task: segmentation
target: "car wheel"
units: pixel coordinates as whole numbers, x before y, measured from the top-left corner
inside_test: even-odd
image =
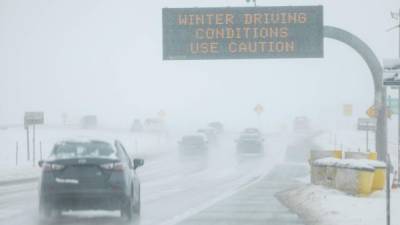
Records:
[[[39,203],[39,212],[41,219],[47,219],[51,217],[52,210],[51,209],[50,205],[46,202],[44,201],[46,200],[41,199]]]
[[[141,207],[141,198],[140,187],[139,185],[139,189],[136,203],[133,208],[133,211],[135,215],[140,215]]]
[[[131,221],[133,217],[133,216],[132,200],[128,199],[122,206],[120,211],[121,217],[125,217],[129,220],[127,221]]]

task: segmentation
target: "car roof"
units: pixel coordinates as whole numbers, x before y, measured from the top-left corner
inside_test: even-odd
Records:
[[[85,143],[102,142],[107,143],[111,145],[113,145],[116,140],[117,139],[107,138],[90,137],[86,136],[80,136],[76,137],[71,137],[58,139],[55,143],[57,144],[68,143]]]
[[[206,140],[207,139],[205,135],[201,133],[195,133],[191,134],[185,135],[181,138],[189,138],[193,137],[202,138]]]
[[[207,128],[202,128],[197,130],[197,132],[216,132],[216,129],[212,127],[205,127]]]
[[[250,137],[259,138],[260,136],[260,134],[258,133],[243,133],[239,136],[242,137]]]

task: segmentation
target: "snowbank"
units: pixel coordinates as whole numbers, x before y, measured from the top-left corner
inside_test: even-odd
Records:
[[[304,219],[308,225],[368,225],[385,224],[385,203],[385,193],[382,191],[373,193],[369,198],[365,198],[355,197],[336,190],[327,188],[322,186],[310,185],[303,185],[298,188],[280,193],[278,195],[279,199],[288,207]],[[400,214],[398,213],[400,209],[400,191],[398,190],[392,192],[392,224],[400,224]]]
[[[375,170],[375,168],[386,168],[386,164],[383,162],[374,160],[360,159],[340,159],[329,157],[328,158],[324,158],[313,161],[313,165],[318,166],[334,166],[342,168],[356,169],[371,170]]]

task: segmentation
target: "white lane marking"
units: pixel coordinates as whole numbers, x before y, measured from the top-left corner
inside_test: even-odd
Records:
[[[23,212],[23,210],[19,210],[15,209],[15,210],[6,209],[2,209],[1,211],[0,209],[0,220],[4,220],[6,219],[15,217],[22,214]]]
[[[38,184],[37,182],[33,182],[33,183],[22,184],[16,185],[4,186],[0,186],[0,199],[5,196],[7,196],[11,194],[21,193],[22,192],[37,191],[38,189]]]
[[[200,205],[201,206],[191,208],[183,213],[172,218],[160,224],[161,225],[173,225],[177,224],[190,217],[210,207],[220,201],[227,198],[252,185],[258,182],[268,174],[266,173],[260,176],[256,179],[247,184],[240,187],[239,188],[227,191],[223,194],[215,198]]]

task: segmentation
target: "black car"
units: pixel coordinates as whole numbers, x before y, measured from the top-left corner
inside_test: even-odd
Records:
[[[39,208],[40,214],[44,217],[49,217],[55,213],[59,214],[63,211],[78,210],[120,210],[122,216],[132,220],[134,215],[140,215],[140,182],[136,174],[135,170],[144,164],[144,159],[134,159],[132,162],[124,147],[119,141],[81,140],[74,140],[70,141],[63,141],[55,144],[50,156],[46,161],[40,161],[39,164],[42,169],[42,174],[40,182],[39,195]]]
[[[210,128],[198,129],[197,131],[198,133],[203,134],[204,134],[209,144],[212,145],[217,144],[218,141],[217,132],[214,128],[208,127]]]
[[[256,128],[247,128],[241,133],[250,134],[262,135],[260,130]]]
[[[238,139],[236,141],[237,146],[236,147],[238,152],[243,153],[263,153],[264,151],[264,138],[258,133],[242,133]]]
[[[181,141],[178,142],[180,151],[183,153],[201,153],[205,152],[208,148],[208,142],[206,137],[202,134],[194,134],[192,135],[187,135],[182,137]]]

